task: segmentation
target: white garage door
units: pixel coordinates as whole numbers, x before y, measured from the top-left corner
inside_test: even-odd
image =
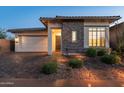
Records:
[[[16,51],[21,52],[47,52],[48,50],[48,42],[47,44],[48,40],[48,37],[46,36],[20,36],[19,39],[19,43],[18,43]]]

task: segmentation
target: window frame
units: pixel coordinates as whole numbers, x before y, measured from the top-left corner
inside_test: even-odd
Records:
[[[102,48],[106,46],[105,43],[106,45],[105,41],[106,43],[106,28],[104,27],[89,27],[88,30],[88,46],[91,47],[102,47]],[[94,37],[95,39],[96,44],[94,46],[93,43],[93,39]],[[93,36],[93,33],[94,31],[96,35],[95,34],[93,38]],[[99,37],[99,46],[98,43],[98,39]],[[91,38],[91,44],[90,42],[90,38]],[[104,40],[104,43],[102,43],[103,41],[101,40]],[[98,37],[98,32],[99,32],[99,36]],[[102,36],[104,39],[101,39]],[[104,35],[102,34],[104,31]],[[95,29],[97,30],[92,30]],[[91,35],[91,33],[92,33],[92,34]],[[90,36],[91,36],[91,37],[90,37]]]

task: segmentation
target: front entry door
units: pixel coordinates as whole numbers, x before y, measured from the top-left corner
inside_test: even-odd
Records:
[[[56,51],[60,51],[61,47],[61,36],[56,36]]]

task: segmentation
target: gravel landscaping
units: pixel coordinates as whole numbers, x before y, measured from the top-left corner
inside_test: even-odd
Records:
[[[4,54],[0,54],[0,78],[27,78],[33,78],[40,79],[48,81],[56,80],[61,79],[78,80],[124,80],[124,66],[120,65],[108,65],[103,63],[99,61],[99,58],[91,58],[84,56],[77,56],[69,57],[61,56],[60,54],[56,54],[53,56],[48,56],[47,54],[39,53],[8,53]],[[51,62],[53,62],[56,61],[58,62],[58,69],[57,73],[53,73],[53,74],[46,75],[42,73],[41,72],[41,67],[42,67],[44,63]],[[67,66],[68,59],[69,60],[73,58],[78,58],[84,61],[84,64],[82,68],[75,69],[71,69],[73,68]]]

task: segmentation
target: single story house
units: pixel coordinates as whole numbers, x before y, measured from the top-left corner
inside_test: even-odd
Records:
[[[109,34],[109,26],[114,22],[120,19],[122,17],[118,16],[57,16],[55,17],[40,17],[40,21],[44,24],[45,28],[34,28],[10,29],[7,31],[14,33],[16,37],[15,40],[15,52],[48,52],[49,55],[52,55],[52,53],[57,51],[63,53],[61,54],[66,54],[67,52],[71,54],[79,53],[84,52],[87,48],[92,47],[101,48],[108,48],[110,47]]]
[[[114,26],[110,27],[110,47],[116,50],[117,48],[118,50],[119,45],[122,46],[120,47],[124,49],[124,22],[120,22],[122,23],[115,24]]]

